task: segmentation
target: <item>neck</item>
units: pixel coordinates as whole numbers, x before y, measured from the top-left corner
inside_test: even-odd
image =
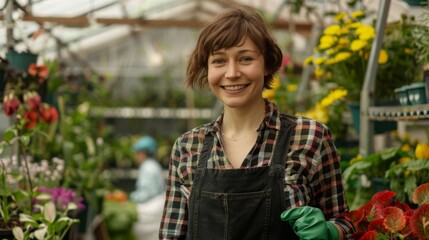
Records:
[[[222,123],[222,130],[223,134],[227,134],[229,136],[235,136],[239,137],[240,135],[248,133],[251,131],[255,130],[259,127],[265,116],[265,104],[263,100],[249,109],[225,108]]]

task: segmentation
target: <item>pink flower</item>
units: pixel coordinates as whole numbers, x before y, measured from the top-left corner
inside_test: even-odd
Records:
[[[41,98],[38,93],[33,91],[34,92],[29,92],[28,94],[24,95],[24,97],[25,101],[29,108],[33,111],[37,111],[39,108],[41,104]]]
[[[18,98],[11,94],[9,97],[5,97],[4,100],[4,112],[6,116],[10,116],[17,113],[18,109],[21,104],[21,103]]]
[[[47,123],[51,123],[57,121],[59,116],[56,108],[48,105],[43,105],[43,106],[41,109],[41,120]]]

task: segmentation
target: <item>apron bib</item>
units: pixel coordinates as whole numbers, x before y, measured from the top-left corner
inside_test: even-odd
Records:
[[[206,135],[203,149],[195,176],[193,189],[190,196],[187,239],[198,240],[258,240],[299,239],[296,235],[288,222],[281,221],[280,216],[282,212],[286,210],[283,191],[285,161],[289,148],[292,131],[296,125],[294,121],[282,115],[280,131],[273,155],[269,166],[252,168],[219,170],[220,169],[207,169],[207,163],[213,144],[213,138],[211,134]]]

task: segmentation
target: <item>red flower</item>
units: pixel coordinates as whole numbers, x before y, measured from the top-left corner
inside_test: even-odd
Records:
[[[46,66],[38,66],[34,63],[30,65],[28,71],[29,75],[31,75],[37,77],[39,80],[40,85],[46,79],[49,74],[49,68]]]
[[[27,121],[24,127],[27,129],[31,129],[37,125],[39,114],[39,112],[35,111],[24,111],[23,115],[23,119]]]
[[[12,95],[11,97],[5,97],[4,102],[4,112],[6,116],[10,116],[13,114],[17,113],[18,109],[21,104],[21,103],[16,97]]]
[[[39,108],[42,101],[41,98],[38,93],[34,92],[29,92],[28,94],[24,95],[24,98],[26,103],[29,107],[31,110],[35,111]]]
[[[59,116],[56,108],[48,105],[44,105],[41,110],[41,117],[42,121],[49,123],[50,123],[54,122],[58,120],[58,116]]]

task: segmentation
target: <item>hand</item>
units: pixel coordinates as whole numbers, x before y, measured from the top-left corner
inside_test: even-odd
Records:
[[[310,240],[335,240],[339,239],[339,234],[337,229],[333,223],[326,221],[324,216],[321,210],[317,208],[306,206],[293,208],[285,211],[281,214],[281,219],[284,221],[288,221],[293,228],[296,233],[301,239]]]

